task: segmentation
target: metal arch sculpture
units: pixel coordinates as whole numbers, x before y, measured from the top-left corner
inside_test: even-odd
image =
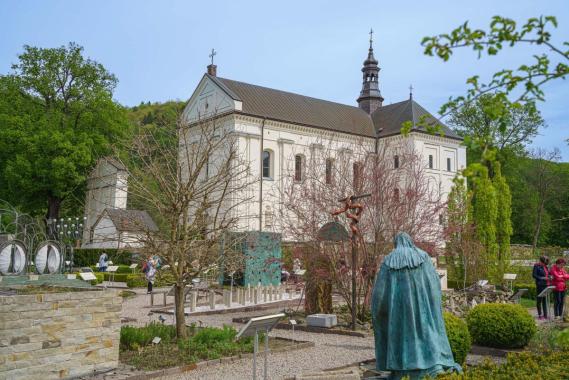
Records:
[[[25,272],[27,264],[26,255],[26,248],[23,242],[15,240],[12,240],[0,245],[0,272],[3,276],[12,275],[19,275]]]
[[[63,258],[61,247],[55,242],[51,241],[47,241],[40,244],[37,249],[34,257],[35,269],[38,274],[44,274],[48,273],[51,274],[59,272],[62,266],[63,261],[62,256]]]

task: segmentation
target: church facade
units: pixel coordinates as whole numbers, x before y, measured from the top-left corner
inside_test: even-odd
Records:
[[[253,231],[282,232],[278,220],[275,216],[282,205],[282,192],[287,178],[301,177],[303,168],[321,149],[329,149],[331,155],[373,153],[379,144],[390,144],[396,163],[397,147],[410,146],[424,161],[429,180],[445,200],[459,171],[466,166],[466,151],[459,136],[442,124],[412,98],[384,106],[379,86],[379,68],[370,39],[370,47],[362,68],[362,88],[357,101],[357,106],[347,105],[241,82],[217,76],[217,67],[211,63],[184,109],[183,117],[189,125],[208,118],[215,118],[217,123],[237,135],[237,144],[240,157],[250,165],[250,177],[257,179],[248,189],[251,200],[240,206],[238,231]],[[433,135],[420,126],[426,123],[442,125],[443,135]],[[411,122],[410,132],[403,136],[401,130],[403,124]]]

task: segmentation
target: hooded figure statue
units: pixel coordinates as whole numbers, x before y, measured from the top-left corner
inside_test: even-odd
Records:
[[[375,339],[376,367],[381,371],[391,371],[391,379],[400,379],[408,375],[412,380],[430,376],[434,377],[439,373],[450,370],[460,372],[462,367],[454,361],[446,331],[442,313],[440,280],[428,254],[415,246],[409,235],[401,232],[396,235],[394,243],[395,248],[385,259],[376,277],[372,295],[372,316]]]

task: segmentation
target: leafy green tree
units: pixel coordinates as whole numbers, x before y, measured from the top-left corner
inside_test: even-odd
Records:
[[[501,112],[494,116],[491,109],[494,105],[494,94],[485,94],[470,102],[465,104],[461,107],[453,110],[450,115],[449,123],[460,136],[464,137],[465,143],[468,147],[468,162],[475,162],[480,161],[484,152],[491,148],[496,150],[497,159],[504,165],[521,155],[525,155],[525,148],[545,125],[544,121],[534,102],[529,102],[522,105],[511,104]],[[474,140],[476,144],[470,144]]]
[[[110,144],[116,139],[128,133],[129,126],[124,109],[111,98],[118,80],[100,64],[83,56],[83,48],[75,43],[57,48],[39,48],[25,45],[17,63],[12,66],[13,73],[0,77],[0,120],[2,131],[0,138],[1,161],[0,166],[0,178],[3,184],[0,188],[0,197],[20,206],[23,210],[37,214],[43,209],[47,218],[58,218],[63,201],[71,199],[78,204],[82,203],[86,176],[98,158],[110,152]]]
[[[495,73],[489,83],[480,83],[478,75],[468,78],[467,83],[470,87],[466,95],[453,98],[441,108],[442,113],[468,103],[484,94],[498,91],[506,95],[516,93],[516,103],[524,103],[530,101],[544,99],[543,85],[554,80],[566,78],[569,73],[569,42],[566,41],[559,45],[553,44],[551,29],[557,27],[557,19],[553,16],[544,16],[529,18],[525,24],[519,25],[512,19],[500,16],[494,16],[491,21],[488,30],[474,29],[466,22],[449,33],[424,38],[421,44],[425,47],[424,54],[431,56],[437,56],[445,61],[450,59],[455,50],[463,48],[469,48],[476,52],[479,58],[484,54],[491,56],[499,54],[505,47],[526,46],[536,46],[543,49],[544,53],[532,55],[533,62],[521,65],[515,69],[505,69]]]

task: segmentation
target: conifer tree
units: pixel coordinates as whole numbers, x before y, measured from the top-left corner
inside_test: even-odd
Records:
[[[501,280],[510,262],[510,237],[513,232],[511,220],[511,192],[506,180],[501,173],[500,162],[494,162],[494,173],[493,184],[496,194],[497,211],[496,226],[496,241],[498,246],[497,267],[497,280]]]

